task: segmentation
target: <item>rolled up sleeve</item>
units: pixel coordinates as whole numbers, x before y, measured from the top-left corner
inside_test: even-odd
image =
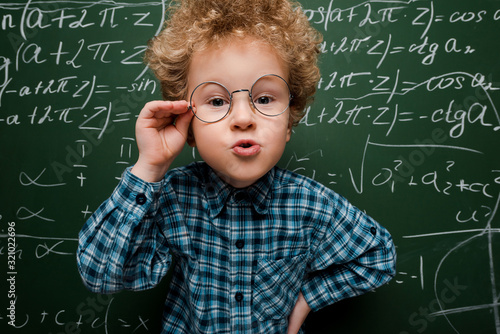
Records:
[[[343,299],[359,295],[372,290],[388,282],[395,274],[396,253],[392,238],[388,231],[370,217],[350,204],[340,196],[331,217],[325,217],[326,221],[316,242],[316,246],[311,255],[308,275],[302,288],[302,292],[310,307],[314,311]]]

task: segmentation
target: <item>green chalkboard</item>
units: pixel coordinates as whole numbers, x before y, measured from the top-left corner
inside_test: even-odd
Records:
[[[308,333],[461,334],[500,333],[500,219],[497,211],[500,199],[500,37],[500,0],[383,1],[309,0],[301,2],[312,24],[324,34],[321,61],[322,77],[314,103],[296,129],[279,165],[311,177],[336,190],[385,226],[393,235],[398,251],[397,277],[377,291],[333,305],[309,316],[307,323]],[[156,289],[144,292],[124,292],[109,296],[94,295],[84,288],[77,271],[75,257],[78,232],[87,218],[112,191],[125,168],[135,162],[138,154],[134,138],[134,122],[139,111],[147,101],[160,98],[159,85],[141,61],[147,40],[160,30],[168,1],[38,1],[0,2],[0,333],[158,333],[163,301],[168,288],[168,277]],[[197,152],[187,147],[175,163],[180,166],[199,158]]]

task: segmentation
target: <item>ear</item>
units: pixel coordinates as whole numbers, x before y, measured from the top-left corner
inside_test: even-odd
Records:
[[[293,118],[291,114],[290,113],[289,119],[287,131],[286,138],[286,142],[290,142],[289,141],[291,138],[293,123]]]
[[[291,122],[290,123],[287,130],[286,138],[286,142],[289,142],[291,138],[292,131],[292,127]]]

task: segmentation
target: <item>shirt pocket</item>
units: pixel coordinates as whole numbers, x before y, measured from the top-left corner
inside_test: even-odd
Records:
[[[283,258],[278,260],[266,259],[260,259],[257,265],[257,269],[254,282],[253,301],[253,308],[256,316],[260,321],[273,320],[278,320],[288,318],[296,302],[304,278],[306,263],[306,254]]]

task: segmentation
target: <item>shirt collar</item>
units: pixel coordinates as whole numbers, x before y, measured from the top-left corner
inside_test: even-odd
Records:
[[[204,168],[202,170],[205,182],[204,181],[205,192],[211,217],[214,218],[218,215],[231,197],[239,193],[244,193],[246,198],[251,202],[255,209],[259,214],[263,214],[267,213],[272,194],[271,190],[273,185],[275,173],[275,168],[273,168],[255,183],[248,187],[239,189],[233,187],[222,180],[208,165],[204,164]]]

